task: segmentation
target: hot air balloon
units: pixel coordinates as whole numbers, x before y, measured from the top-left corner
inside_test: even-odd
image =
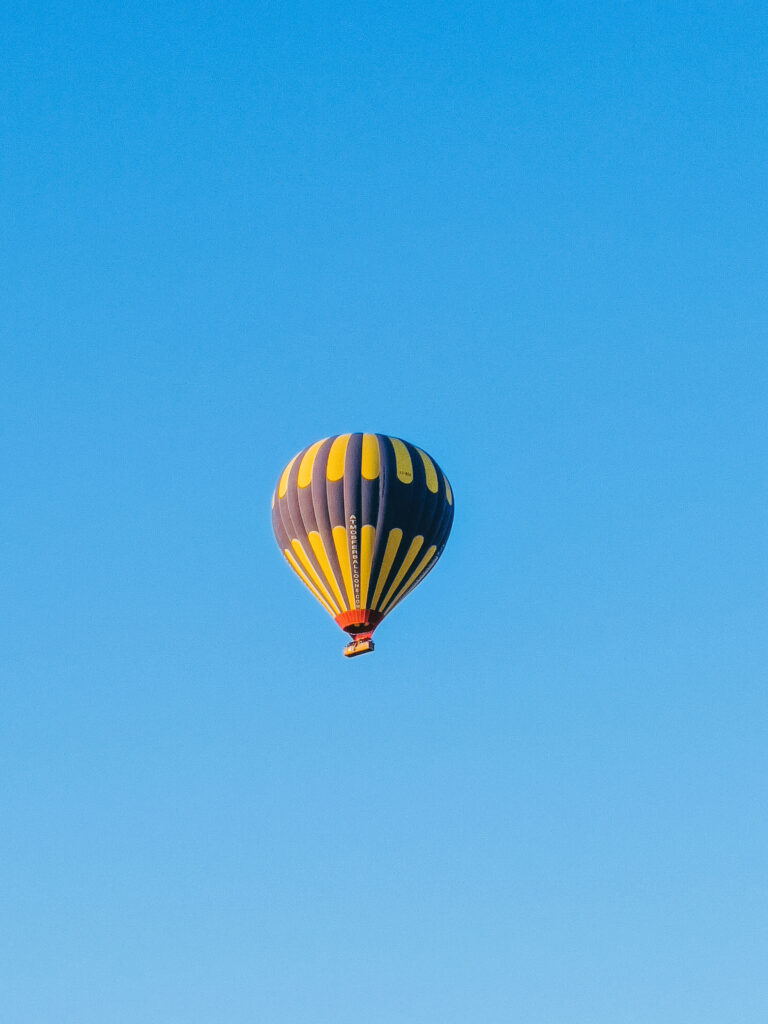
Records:
[[[397,438],[372,433],[349,433],[318,440],[298,453],[284,468],[272,498],[272,525],[278,545],[291,568],[335,621],[352,638],[343,651],[347,658],[374,650],[372,634],[381,621],[434,567],[448,538],[453,518],[453,496],[448,480],[432,458],[416,446]]]

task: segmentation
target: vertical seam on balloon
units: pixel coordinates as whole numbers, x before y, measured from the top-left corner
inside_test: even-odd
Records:
[[[370,576],[372,567],[376,532],[376,526],[367,523],[361,528],[360,535],[360,595],[361,607],[366,608],[370,584]]]

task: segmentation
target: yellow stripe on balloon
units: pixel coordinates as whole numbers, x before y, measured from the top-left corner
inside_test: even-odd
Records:
[[[374,611],[377,607],[378,601],[393,563],[403,535],[403,531],[398,528],[393,528],[389,533],[382,563],[379,573],[372,601],[370,607]]]
[[[300,464],[298,474],[298,484],[299,488],[305,488],[311,483],[312,471],[315,459],[320,446],[324,443],[325,439],[321,439],[310,446],[307,450]]]
[[[380,464],[379,455],[379,446],[377,436],[370,434],[364,434],[362,440],[361,471],[363,478],[369,480],[375,480],[379,475]]]
[[[319,532],[315,531],[308,532],[308,539],[317,560],[340,607],[344,607],[344,600],[324,546],[322,538]]]
[[[290,566],[307,588],[324,608],[334,617],[335,613],[299,565],[289,550],[285,549],[283,553]]]
[[[396,461],[396,473],[399,480],[404,483],[409,484],[413,481],[413,470],[411,458],[408,450],[405,444],[400,440],[396,438],[389,438],[394,450]]]
[[[360,600],[362,608],[366,608],[374,548],[376,528],[371,525],[364,525],[360,532]]]
[[[444,482],[445,486],[446,496],[449,506],[453,504],[453,499],[452,490],[448,481],[444,475],[443,477]]]
[[[416,557],[424,542],[424,536],[418,535],[412,540],[404,559],[387,592],[378,610],[384,612],[392,596]]]
[[[293,539],[291,543],[301,563],[308,574],[317,587],[331,606],[336,608],[336,613],[343,609],[338,607],[320,578],[298,539]]]
[[[427,488],[432,493],[437,493],[438,487],[438,482],[437,473],[434,464],[426,453],[419,449],[417,449],[423,463],[425,471]]]
[[[299,454],[298,452],[290,461],[283,471],[279,482],[278,491],[278,497],[281,498],[285,496],[287,489],[289,474]]]
[[[434,556],[437,549],[435,545],[431,545],[407,580],[400,588],[389,605],[389,612],[406,596],[415,585],[421,574],[427,567]]]
[[[332,529],[333,539],[348,598],[347,610],[351,610],[355,605],[350,564],[350,559],[346,529],[342,526],[337,526]]]
[[[336,437],[331,446],[328,455],[326,470],[326,476],[329,481],[335,481],[339,480],[343,477],[344,473],[346,452],[350,434],[346,434]]]

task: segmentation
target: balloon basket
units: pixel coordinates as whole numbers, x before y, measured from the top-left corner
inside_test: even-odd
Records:
[[[343,648],[343,653],[345,657],[349,658],[374,651],[375,646],[370,633],[357,636]]]

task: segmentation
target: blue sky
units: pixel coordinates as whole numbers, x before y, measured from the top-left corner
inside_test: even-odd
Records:
[[[0,989],[5,1018],[17,1024],[360,1024],[509,1024],[763,1024],[768,1010],[768,846],[766,438],[768,379],[765,16],[762,4],[316,4],[10,5],[0,16],[0,271],[0,482],[0,810]],[[270,533],[269,498],[281,466],[312,439],[353,429],[402,435],[435,455],[457,495],[454,531],[437,570],[379,629],[375,656],[345,661],[342,634],[285,568]]]

